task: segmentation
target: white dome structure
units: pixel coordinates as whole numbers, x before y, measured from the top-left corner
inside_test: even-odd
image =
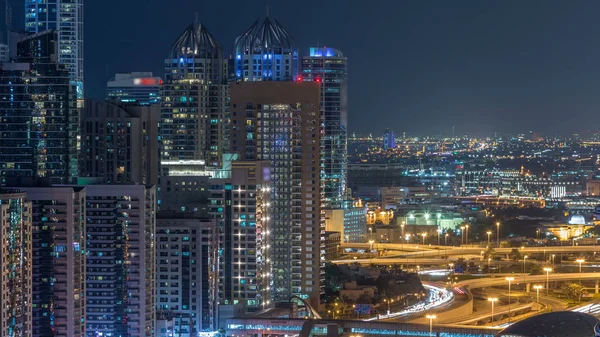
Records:
[[[573,215],[569,221],[569,224],[576,225],[585,225],[586,223],[584,216],[580,215]]]

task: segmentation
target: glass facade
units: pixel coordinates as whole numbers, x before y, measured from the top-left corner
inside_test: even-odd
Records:
[[[331,206],[339,207],[345,193],[347,177],[347,60],[339,50],[331,48],[310,48],[310,56],[302,57],[302,67],[301,80],[321,83],[321,90],[324,130],[324,134],[321,139],[322,145],[322,170],[321,177],[324,183],[324,191],[325,201]]]
[[[175,43],[169,56],[165,61],[165,72],[164,83],[162,87],[161,124],[162,160],[204,160],[207,166],[219,167],[224,149],[228,148],[227,138],[228,112],[229,101],[227,80],[228,76],[228,66],[223,57],[223,52],[221,47],[204,26],[194,23],[189,26]]]
[[[83,0],[47,0],[43,1],[35,0],[25,0],[25,28],[28,33],[39,33],[48,30],[58,30],[58,62],[64,65],[69,74],[69,78],[78,89],[78,99],[83,99],[83,80],[84,76],[83,57],[84,48],[83,43]]]
[[[50,31],[32,36],[18,43],[18,57],[16,62],[3,64],[3,68],[0,72],[0,136],[0,167],[2,183],[6,184],[8,180],[21,179],[22,183],[27,178],[48,180],[55,183],[70,183],[78,174],[78,164],[77,160],[79,119],[75,87],[70,84],[68,74],[62,67],[52,61],[57,32]]]

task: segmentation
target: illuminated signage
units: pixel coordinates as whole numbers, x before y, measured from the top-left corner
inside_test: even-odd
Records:
[[[160,79],[154,78],[134,78],[133,81],[134,85],[149,86],[155,86],[160,85],[164,82]]]

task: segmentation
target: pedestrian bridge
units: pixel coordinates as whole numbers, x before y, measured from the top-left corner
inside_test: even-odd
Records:
[[[493,337],[501,330],[497,328],[472,327],[453,325],[433,325],[430,336],[430,326],[426,324],[421,324],[386,322],[351,320],[298,319],[269,319],[247,318],[233,318],[227,320],[227,335],[240,337],[247,336],[257,336],[261,337],[277,335],[291,337],[306,337],[313,336],[344,337],[348,336],[357,337],[396,336],[401,337],[405,336],[410,337]]]

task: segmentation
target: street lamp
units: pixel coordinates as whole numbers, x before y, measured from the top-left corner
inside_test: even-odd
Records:
[[[529,256],[525,255],[523,261],[523,274],[527,273],[526,272],[526,260],[528,257]]]
[[[439,247],[440,243],[440,238],[442,230],[439,228],[437,230],[438,241],[437,244]]]
[[[491,320],[493,323],[494,319],[494,305],[496,301],[497,303],[498,299],[499,298],[488,298],[488,301],[491,302],[492,306],[492,315]]]
[[[464,240],[464,234],[465,226],[462,226],[460,227],[461,231],[461,245],[463,244]]]
[[[543,269],[546,273],[546,291],[548,297],[549,285],[549,272],[550,272],[554,269],[547,267],[543,268]]]
[[[544,288],[543,287],[542,285],[534,285],[535,286],[533,286],[535,290],[536,288],[537,296],[537,303],[539,303],[539,290]]]
[[[469,224],[465,225],[466,229],[465,238],[465,244],[468,245],[468,235],[469,225],[467,225]]]
[[[581,281],[582,267],[582,263],[586,262],[585,261],[584,259],[577,259],[576,262],[579,263],[579,270],[580,278],[579,282],[581,285]]]
[[[447,232],[445,235],[445,244],[447,247],[447,242],[449,235]]]
[[[513,277],[506,277],[505,280],[508,281],[508,292],[509,310],[509,322],[510,324],[511,316],[510,317],[511,310],[511,285],[515,278]]]
[[[486,233],[488,237],[488,247],[492,247],[490,245],[490,241],[492,232],[491,231],[487,231]]]
[[[490,266],[491,260],[491,259],[492,258],[488,257],[488,274],[492,273],[491,272]]]
[[[425,239],[427,235],[427,233],[423,233],[421,234],[423,241],[423,246],[425,246]]]
[[[426,318],[429,319],[430,327],[429,335],[432,336],[433,336],[432,328],[433,320],[437,318],[437,316],[435,315],[426,315]]]
[[[497,232],[497,248],[499,248],[499,234],[500,222],[496,222]]]
[[[404,230],[405,226],[405,222],[402,222],[401,226],[402,236],[406,235],[405,234]]]
[[[584,259],[577,259],[576,262],[579,263],[579,272],[581,275],[582,271],[582,263],[586,262],[585,261]]]
[[[390,303],[394,301],[393,300],[385,299],[384,300],[386,302],[387,302],[387,314],[389,317],[390,313]]]
[[[554,265],[555,261],[554,263],[555,255],[556,254],[552,254],[552,263],[553,267]]]

